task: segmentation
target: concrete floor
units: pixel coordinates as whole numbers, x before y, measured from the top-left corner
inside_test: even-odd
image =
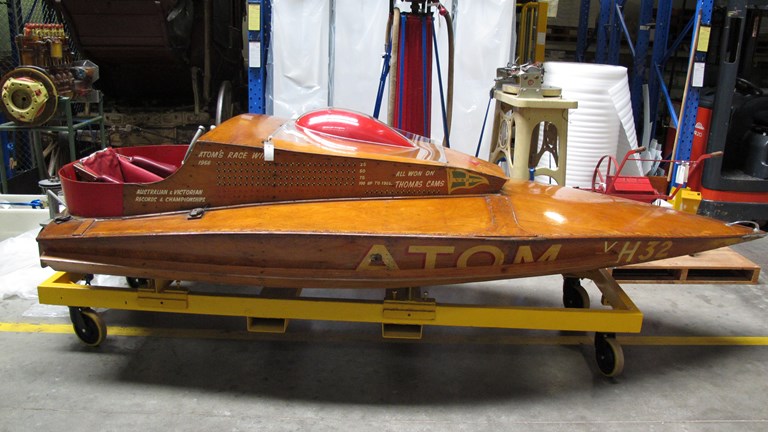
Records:
[[[141,336],[110,336],[100,348],[87,348],[70,332],[69,321],[59,310],[36,306],[36,301],[13,298],[0,301],[0,431],[47,430],[223,430],[326,431],[407,430],[642,431],[768,431],[768,277],[762,273],[758,285],[627,285],[623,286],[646,316],[641,335],[619,335],[627,361],[623,375],[608,380],[595,371],[592,343],[587,334],[569,333],[427,328],[421,342],[394,342],[381,340],[376,325],[305,322],[292,322],[288,335],[257,335],[244,332],[244,319],[130,312],[110,310],[102,314],[112,329],[146,327]],[[429,289],[436,298],[470,295],[504,304],[559,304],[562,280],[558,276],[466,286]],[[734,248],[766,269],[768,262],[768,238]],[[726,345],[702,345],[701,336],[736,336],[713,340]],[[595,307],[599,297],[594,286],[587,286]],[[757,345],[745,346],[740,336],[752,336]],[[14,327],[9,323],[46,324],[42,327]]]

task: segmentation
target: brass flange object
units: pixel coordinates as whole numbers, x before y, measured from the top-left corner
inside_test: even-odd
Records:
[[[34,67],[19,67],[6,74],[0,81],[0,107],[8,119],[25,126],[36,126],[46,123],[56,112],[58,101],[58,96],[55,85],[49,76],[44,70]]]

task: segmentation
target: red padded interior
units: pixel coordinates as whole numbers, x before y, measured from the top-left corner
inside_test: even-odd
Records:
[[[136,165],[132,164],[130,160],[122,157],[118,157],[119,166],[122,172],[125,183],[150,183],[162,180],[162,177]]]
[[[120,156],[123,158],[130,160],[131,163],[163,178],[165,178],[174,173],[178,168],[178,166],[158,161],[142,156]]]
[[[97,152],[81,160],[82,165],[95,176],[97,181],[128,183],[153,183],[161,180],[174,172],[178,168],[171,164],[155,161],[149,158],[138,156],[129,157],[121,155],[111,148]]]
[[[119,158],[128,157],[138,166],[137,159],[145,159],[164,167],[167,173],[171,173],[180,167],[188,146],[184,145],[154,145],[119,148],[114,150],[105,150],[82,160],[73,162],[66,165],[59,170],[60,177],[69,212],[80,217],[109,217],[120,216],[124,214],[123,199],[125,180],[120,162],[112,153],[116,153]],[[153,172],[161,177],[166,176],[158,170]],[[118,177],[108,176],[105,172],[113,174]]]

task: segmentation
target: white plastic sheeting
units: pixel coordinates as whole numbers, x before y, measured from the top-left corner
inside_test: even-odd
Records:
[[[32,229],[39,229],[42,223],[46,222],[49,218],[50,214],[48,209],[34,209],[29,206],[17,204],[19,203],[29,203],[35,200],[39,200],[47,205],[47,199],[42,195],[9,195],[0,195],[0,241],[10,238]]]
[[[53,274],[53,270],[49,268],[41,268],[38,247],[35,239],[41,229],[37,228],[0,242],[0,288],[0,300],[15,296],[23,298],[37,298],[37,286]]]
[[[544,84],[561,87],[563,98],[579,101],[578,108],[570,111],[568,130],[566,185],[576,187],[591,187],[592,178],[596,165],[603,155],[614,155],[620,160],[628,150],[637,146],[626,68],[617,66],[559,62],[548,62],[543,65],[545,69]],[[628,163],[622,175],[640,175],[640,163]]]
[[[333,86],[331,104],[335,106],[351,109],[372,115],[382,66],[389,1],[335,0],[335,13]],[[387,105],[387,90],[385,89],[380,117],[386,121]]]
[[[283,117],[294,117],[308,110],[330,105],[372,114],[380,76],[388,9],[388,1],[324,0],[273,0],[272,56],[273,70],[271,96],[274,114]],[[456,56],[453,121],[451,135],[451,146],[463,152],[474,154],[496,68],[507,65],[515,23],[515,3],[507,0],[457,0],[454,18]],[[433,61],[432,122],[432,139],[443,140],[442,116],[435,61]],[[443,18],[436,14],[435,20],[444,88],[447,92],[448,66],[447,32]],[[487,157],[493,119],[489,119],[484,136],[484,149],[480,154]],[[379,119],[386,120],[388,86],[385,91]],[[404,12],[409,9],[408,2],[395,2]],[[445,2],[449,11],[453,3]],[[332,19],[334,23],[332,32],[329,25]]]
[[[0,293],[0,300],[16,297],[27,299],[38,299],[37,287],[54,274],[54,270],[48,267],[41,267],[38,246],[36,238],[40,231],[39,227],[20,234],[0,241]],[[65,317],[69,315],[68,308],[63,306],[35,304],[21,315],[28,317]],[[103,275],[94,275],[93,284],[98,285],[117,287],[128,287],[126,278],[117,276]]]
[[[272,105],[274,115],[282,117],[292,117],[309,110],[327,106],[328,92],[329,26],[330,8],[327,0],[272,0],[272,49],[272,68],[274,76],[272,82]]]
[[[470,1],[464,0],[458,2],[454,25],[456,36],[456,64],[453,117],[451,135],[451,147],[466,153],[474,154],[482,126],[490,91],[493,86],[497,68],[506,66],[509,61],[510,45],[515,25],[515,1],[497,0]],[[487,121],[479,156],[487,160],[490,148],[491,133],[493,122],[493,104]],[[436,129],[432,136],[439,137]]]

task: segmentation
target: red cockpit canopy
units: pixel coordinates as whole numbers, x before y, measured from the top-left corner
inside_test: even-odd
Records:
[[[390,146],[414,148],[414,144],[399,132],[379,120],[365,114],[349,110],[337,108],[327,108],[309,112],[299,117],[295,123],[297,127],[305,132],[325,135],[331,137]]]

